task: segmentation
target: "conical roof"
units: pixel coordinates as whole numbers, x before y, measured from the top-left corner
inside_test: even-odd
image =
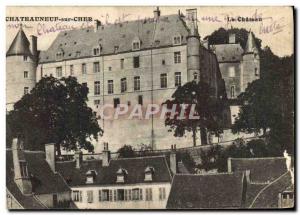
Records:
[[[257,50],[257,48],[255,42],[254,36],[252,32],[250,31],[248,35],[248,38],[245,49],[245,53],[251,52],[255,52],[253,51]]]
[[[29,47],[30,43],[25,34],[22,28],[20,28],[20,29],[15,37],[6,54],[6,56],[21,55],[25,55],[29,56],[32,55]]]

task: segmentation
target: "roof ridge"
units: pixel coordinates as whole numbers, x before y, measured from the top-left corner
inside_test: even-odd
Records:
[[[186,174],[178,174],[178,173],[174,175],[192,176],[210,176],[214,175],[212,176],[223,175],[233,175],[236,173],[232,172],[225,172],[223,173],[208,173],[194,174],[188,173],[190,174],[184,173]]]
[[[165,158],[165,155],[158,155],[154,156],[142,156],[138,157],[124,158],[114,158],[110,160],[112,160],[116,161],[117,160],[122,160],[137,159],[152,158]]]
[[[231,160],[256,160],[271,159],[286,159],[283,157],[261,157],[247,158],[238,158],[230,157]]]

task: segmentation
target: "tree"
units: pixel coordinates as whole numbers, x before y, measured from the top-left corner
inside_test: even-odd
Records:
[[[124,145],[124,146],[120,148],[117,152],[118,152],[120,158],[127,158],[136,157],[136,154],[132,146],[130,145]]]
[[[103,131],[99,126],[96,115],[87,105],[88,88],[78,83],[76,77],[63,78],[59,80],[51,76],[49,77],[43,77],[36,85],[29,94],[24,95],[14,106],[14,110],[10,111],[7,116],[7,125],[12,136],[23,139],[25,148],[33,150],[43,150],[46,143],[56,143],[57,154],[61,155],[61,149],[69,150],[84,149],[89,151],[93,151],[92,139],[98,140],[98,135],[102,136]]]
[[[185,135],[185,132],[192,132],[194,147],[196,144],[196,134],[197,130],[200,130],[201,144],[207,144],[207,130],[217,135],[218,135],[223,131],[223,127],[222,116],[224,105],[223,107],[224,102],[215,95],[214,89],[210,87],[207,83],[203,82],[195,83],[197,82],[193,81],[178,87],[172,96],[173,100],[167,100],[165,103],[168,109],[172,109],[173,105],[176,105],[176,112],[173,117],[171,113],[167,113],[165,124],[166,126],[170,127],[170,131],[174,131],[174,136],[181,137]],[[194,115],[199,117],[199,119],[190,118],[190,114],[192,110],[192,105],[195,105],[195,111]],[[184,112],[184,117],[180,117],[180,112]]]

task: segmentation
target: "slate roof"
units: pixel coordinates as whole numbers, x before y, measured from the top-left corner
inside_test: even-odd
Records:
[[[125,180],[124,184],[148,183],[163,182],[171,182],[171,175],[166,160],[164,156],[154,156],[150,157],[124,158],[119,158],[110,160],[108,167],[102,167],[102,160],[89,160],[83,161],[80,169],[75,168],[75,161],[59,162],[56,163],[57,171],[61,173],[70,186],[77,186],[86,185],[86,173],[90,170],[95,170],[97,173],[93,184],[102,185],[115,185],[120,183],[116,183],[117,175],[117,171],[121,168],[125,169],[128,173]],[[144,181],[145,175],[145,169],[150,166],[154,168],[153,180],[148,182]]]
[[[174,176],[169,197],[167,204],[167,209],[211,209],[242,208],[243,182],[243,178],[244,174],[240,172],[238,173],[218,174],[196,175],[182,175],[178,174]]]
[[[32,54],[29,47],[30,45],[30,43],[21,27],[20,29],[15,37],[8,50],[6,54],[6,56],[20,55],[31,56]]]
[[[212,47],[210,48],[215,49],[215,53],[217,57],[217,59],[219,63],[226,62],[232,62],[241,61],[242,59],[242,55],[244,52],[240,44],[218,44],[210,46]]]
[[[53,173],[50,167],[46,161],[44,152],[39,152],[25,151],[24,153],[28,168],[29,175],[31,176],[31,180],[33,189],[33,193],[36,195],[43,194],[49,194],[70,191],[70,189],[61,176],[58,174]],[[6,154],[6,186],[9,191],[25,209],[35,209],[44,208],[40,203],[36,201],[33,195],[25,196],[22,194],[14,181],[14,174],[12,152],[10,149],[7,149]]]
[[[63,60],[73,59],[93,56],[93,49],[101,44],[102,48],[101,55],[109,55],[115,53],[115,46],[118,46],[118,53],[132,51],[132,43],[134,39],[139,38],[141,41],[141,49],[151,48],[152,43],[154,42],[154,47],[160,47],[173,45],[173,39],[172,35],[182,35],[182,44],[186,44],[186,36],[188,35],[188,31],[184,21],[180,15],[169,15],[165,16],[161,16],[158,21],[155,28],[154,19],[138,20],[116,24],[103,25],[95,32],[93,27],[81,29],[76,29],[62,32],[61,31],[48,49],[48,50],[41,52],[40,59],[40,63],[44,63],[56,61],[56,53],[60,51],[64,52]],[[80,56],[76,56],[76,51],[81,51]],[[153,38],[154,28],[155,32],[154,39]]]
[[[282,157],[267,157],[263,158],[231,158],[231,161],[232,171],[241,171],[250,170],[250,180],[253,182],[257,182],[264,183],[269,181],[270,182],[274,180],[283,174],[287,171],[286,164],[286,159]]]

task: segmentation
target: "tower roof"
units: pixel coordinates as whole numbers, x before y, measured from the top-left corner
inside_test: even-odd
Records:
[[[30,43],[25,34],[22,28],[21,26],[18,32],[8,50],[6,54],[6,56],[21,55],[28,55],[26,56],[32,55],[29,47]]]
[[[252,52],[255,50],[257,50],[257,48],[255,42],[254,36],[251,30],[250,31],[248,35],[248,38],[245,49],[245,53]]]

